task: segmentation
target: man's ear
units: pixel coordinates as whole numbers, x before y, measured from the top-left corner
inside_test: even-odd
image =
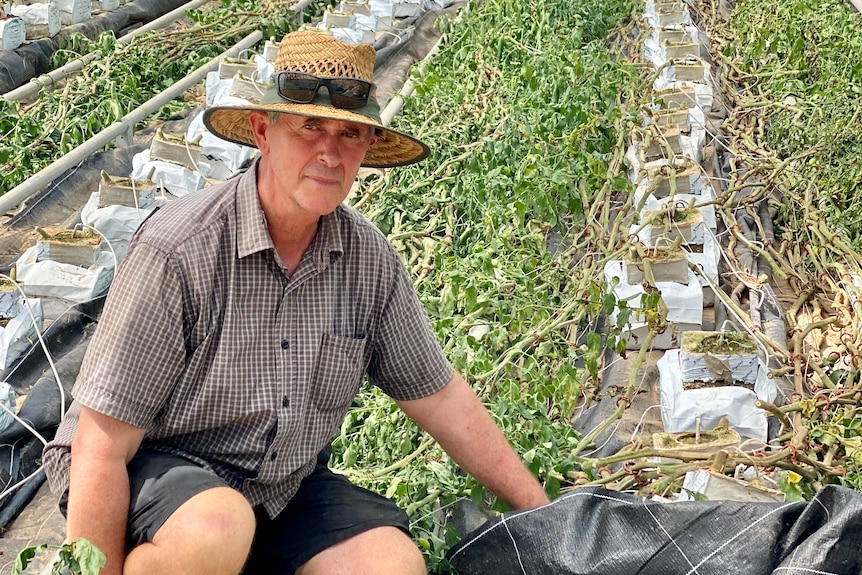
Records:
[[[249,121],[252,132],[252,136],[258,148],[262,154],[268,152],[267,131],[269,127],[269,121],[267,116],[264,112],[256,111],[252,111],[249,116],[248,122]]]

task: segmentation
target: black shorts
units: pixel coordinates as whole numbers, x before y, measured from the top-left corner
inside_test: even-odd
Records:
[[[303,480],[298,491],[279,516],[271,520],[261,507],[254,508],[257,526],[251,552],[243,575],[291,575],[316,554],[359,533],[381,526],[394,526],[409,534],[408,515],[391,501],[375,493],[352,484],[344,477],[331,472],[327,467],[330,451],[326,449],[318,455],[318,462],[312,473]],[[129,548],[151,541],[156,532],[176,509],[193,496],[207,489],[228,486],[223,480],[213,473],[182,457],[151,451],[140,451],[128,465],[131,494],[128,533]],[[65,497],[60,506],[65,516]]]

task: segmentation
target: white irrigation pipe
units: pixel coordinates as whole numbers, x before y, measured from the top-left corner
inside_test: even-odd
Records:
[[[0,197],[0,214],[10,210],[29,198],[66,171],[76,166],[116,139],[128,135],[133,130],[135,125],[141,122],[164,106],[169,102],[203,80],[209,72],[217,69],[220,59],[226,57],[236,57],[240,52],[249,48],[261,40],[263,34],[259,31],[254,31],[237,44],[156,96],[152,98],[107,128],[77,147],[67,154],[6,193]]]
[[[26,84],[3,95],[4,100],[15,101],[27,99],[38,94],[39,90],[43,87],[52,85],[68,76],[76,73],[99,56],[99,52],[92,52],[48,73],[32,79]],[[123,36],[117,40],[118,46],[128,44],[136,37],[144,33],[161,28],[183,16],[187,10],[192,10],[205,3],[209,0],[193,0],[185,4],[149,23]]]

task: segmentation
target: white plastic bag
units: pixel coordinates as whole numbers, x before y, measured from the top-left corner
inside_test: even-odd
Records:
[[[206,179],[200,172],[190,170],[183,166],[160,160],[150,160],[150,152],[147,148],[133,157],[133,171],[130,177],[134,179],[143,180],[149,179],[167,190],[175,196],[180,197],[206,186]]]
[[[59,8],[52,2],[46,3],[36,3],[28,5],[17,5],[12,8],[12,15],[20,17],[24,21],[26,38],[28,40],[55,36],[60,30],[62,26],[61,18]]]
[[[162,196],[157,196],[146,208],[138,209],[126,206],[115,205],[99,208],[99,193],[92,193],[88,201],[83,208],[81,214],[82,223],[95,229],[110,246],[119,261],[125,256],[130,240],[142,221],[154,210],[168,201]]]
[[[653,345],[654,349],[667,349],[673,346],[678,332],[701,328],[703,317],[703,291],[695,274],[688,270],[688,284],[681,284],[673,282],[655,282],[667,309],[667,321],[672,325],[655,339]],[[640,307],[642,296],[646,293],[641,285],[629,285],[625,280],[623,260],[615,260],[607,263],[604,270],[606,282],[618,300],[626,303],[630,310],[629,322],[625,325],[619,325],[619,313],[616,308],[610,315],[610,322],[624,331],[623,336],[629,338],[627,349],[636,349],[647,333],[648,327]]]
[[[44,319],[43,315],[42,300],[34,298],[28,298],[21,301],[18,315],[10,320],[5,327],[0,328],[0,365],[4,369],[8,368],[28,350],[37,337],[37,330],[41,332]],[[2,415],[0,415],[0,429],[2,429]],[[0,387],[0,396],[2,396],[2,387]],[[14,399],[12,405],[14,409]]]
[[[664,355],[657,363],[660,375],[661,412],[665,432],[695,432],[699,422],[700,429],[711,429],[718,426],[722,417],[727,417],[731,427],[743,437],[767,441],[767,420],[765,412],[755,407],[754,403],[758,398],[768,401],[773,401],[775,396],[775,388],[773,383],[770,394],[769,385],[755,386],[755,392],[740,386],[704,387],[697,389],[684,389],[679,361],[680,349],[666,350]]]
[[[203,123],[203,114],[199,114],[190,121],[186,134],[186,141],[197,141],[201,149],[199,166],[206,177],[222,180],[226,179],[233,173],[245,165],[255,153],[257,149],[226,141],[207,131]]]
[[[17,277],[28,297],[41,298],[45,317],[53,320],[71,305],[88,301],[105,293],[110,285],[114,275],[115,263],[113,254],[108,250],[102,252],[93,266],[87,269],[72,265],[59,263],[51,260],[37,261],[38,250],[36,246],[32,246],[21,254],[16,262]]]
[[[26,30],[24,22],[20,17],[13,17],[6,19],[0,19],[0,50],[5,51],[9,51],[14,50],[20,46],[26,39]]]

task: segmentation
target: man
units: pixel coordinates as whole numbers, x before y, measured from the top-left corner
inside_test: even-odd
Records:
[[[278,54],[275,79],[259,106],[208,108],[205,125],[221,138],[258,147],[261,157],[244,175],[172,202],[142,224],[117,275],[73,393],[75,400],[54,441],[45,450],[44,465],[67,518],[68,539],[86,537],[107,554],[106,574],[386,574],[411,575],[425,572],[422,556],[409,538],[407,516],[390,501],[353,485],[327,469],[329,441],[342,420],[365,374],[436,440],[458,464],[516,509],[547,503],[544,490],[521,463],[472,391],[445,359],[397,254],[375,227],[343,203],[360,166],[399,166],[422,160],[429,151],[418,139],[382,127],[372,92],[374,49],[345,44],[323,33],[307,31],[286,35]]]

